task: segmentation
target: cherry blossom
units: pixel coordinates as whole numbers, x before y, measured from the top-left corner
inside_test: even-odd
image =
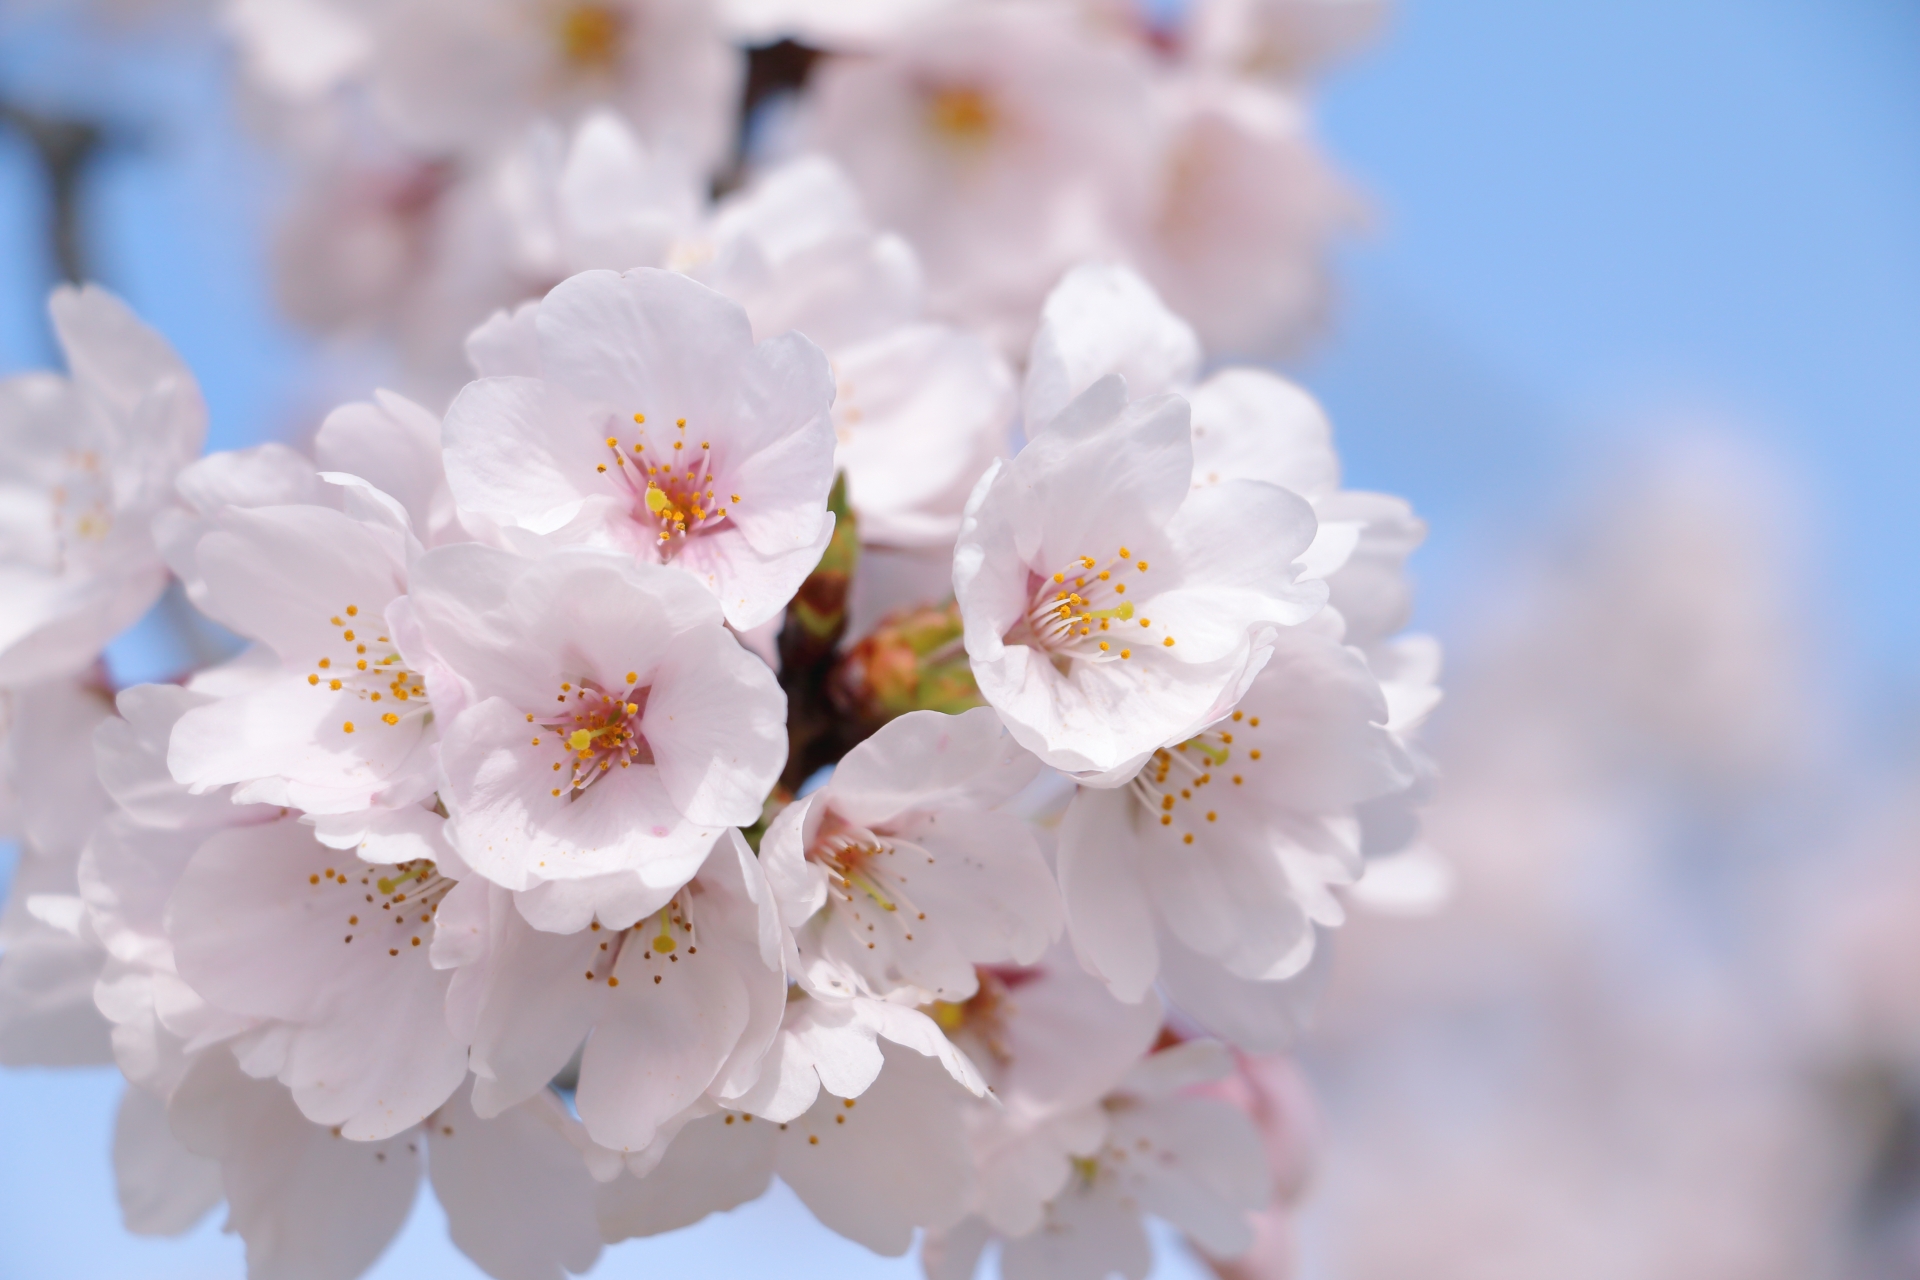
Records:
[[[449,689],[434,701],[457,709],[441,730],[439,796],[450,816],[447,837],[476,874],[546,904],[536,922],[568,933],[584,928],[596,910],[623,925],[654,911],[694,873],[724,827],[753,823],[785,759],[784,698],[769,670],[724,630],[718,605],[692,576],[593,548],[561,548],[546,556],[521,557],[472,543],[428,552],[415,567],[409,601],[421,640]]]
[[[817,561],[833,529],[825,499],[832,480],[831,376],[817,348],[796,334],[755,342],[740,307],[678,274],[644,269],[623,275],[597,271],[573,277],[546,296],[535,317],[541,377],[485,377],[463,390],[444,421],[448,478],[460,507],[529,533],[614,547],[642,563],[669,563],[707,584],[736,628],[750,628],[777,614]]]
[[[693,878],[667,892],[643,914],[594,921],[568,934],[534,929],[506,891],[476,882],[450,901],[433,963],[452,971],[447,1017],[473,1045],[474,1106],[489,1117],[534,1095],[559,1073],[583,1041],[576,1106],[593,1142],[624,1155],[644,1156],[665,1128],[670,1135],[692,1107],[737,1096],[752,1084],[785,1010],[787,989],[777,913],[764,874],[737,832],[719,838]]]
[[[976,964],[1033,963],[1060,931],[1059,905],[1053,879],[1024,821],[992,807],[1013,795],[1037,773],[1037,762],[1013,741],[990,709],[980,708],[956,717],[920,711],[896,719],[843,758],[825,787],[785,809],[769,828],[760,850],[799,948],[798,978],[811,991],[835,997],[884,996],[903,986],[946,1001],[972,995]]]
[[[4,429],[5,518],[0,521],[0,597],[7,605],[0,629],[0,683],[19,684],[84,671],[112,637],[143,615],[165,587],[166,571],[155,549],[150,522],[169,497],[174,474],[200,450],[206,429],[206,412],[195,380],[170,346],[114,296],[94,285],[78,290],[62,286],[49,299],[49,313],[71,376],[38,371],[0,380],[0,428]]]
[[[1263,662],[1278,630],[1310,619],[1326,599],[1326,586],[1306,577],[1300,559],[1315,539],[1316,521],[1306,501],[1271,482],[1235,479],[1196,489],[1189,406],[1175,395],[1132,396],[1125,377],[1110,371],[1082,390],[1030,372],[1028,428],[1033,440],[1013,459],[990,470],[975,490],[954,561],[954,590],[965,620],[966,644],[981,691],[1020,742],[1049,764],[1106,787],[1122,784],[1160,747],[1183,740],[1231,709]],[[1041,370],[1056,339],[1045,330],[1036,341],[1033,369]]]

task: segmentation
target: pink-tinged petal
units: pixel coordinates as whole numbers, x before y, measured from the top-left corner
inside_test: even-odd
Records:
[[[432,911],[372,883],[381,870],[351,864],[345,875],[328,875],[342,855],[317,843],[309,830],[290,820],[213,835],[187,865],[169,906],[168,925],[181,975],[207,1000],[231,1012],[276,1020],[291,1028],[278,1073],[305,1115],[357,1139],[382,1139],[416,1123],[441,1103],[466,1074],[466,1047],[449,1033],[443,1011],[448,980],[429,963]]]
[[[340,625],[331,621],[352,605],[373,619],[406,590],[403,540],[398,534],[371,526],[338,511],[313,505],[232,510],[221,513],[219,528],[202,538],[196,555],[208,591],[202,607],[217,620],[245,636],[267,643],[288,665],[303,668],[339,648]]]
[[[827,790],[834,811],[851,823],[876,828],[910,809],[934,809],[958,805],[990,806],[1009,799],[1038,775],[1039,762],[1016,743],[991,708],[976,708],[955,716],[921,710],[895,718],[846,755],[837,767]]]
[[[825,1226],[884,1255],[899,1256],[911,1245],[915,1228],[937,1230],[953,1225],[965,1214],[973,1183],[972,1161],[966,1147],[961,1113],[969,1097],[935,1060],[897,1048],[885,1052],[886,1064],[878,1079],[849,1107],[833,1096],[822,1096],[811,1110],[789,1123],[776,1142],[776,1171]]]
[[[419,1134],[403,1134],[378,1142],[353,1142],[305,1119],[279,1084],[246,1078],[223,1050],[204,1053],[174,1096],[169,1114],[175,1131],[190,1149],[219,1161],[228,1204],[228,1228],[246,1240],[249,1275],[351,1278],[368,1269],[406,1221],[420,1182],[421,1160]]]
[[[711,1214],[731,1209],[761,1196],[772,1179],[777,1125],[731,1112],[692,1120],[675,1138],[657,1167],[644,1179],[623,1177],[600,1188],[597,1210],[603,1236],[609,1240],[651,1236],[689,1225]]]
[[[479,1115],[490,1118],[536,1094],[565,1066],[605,1009],[611,994],[602,974],[597,982],[584,976],[600,969],[599,943],[606,940],[605,931],[560,935],[536,931],[519,918],[509,904],[496,904],[490,946],[483,963],[458,971],[448,1003],[478,1009],[473,1026],[472,1070],[476,1076],[472,1104]]]
[[[576,396],[617,412],[630,421],[633,413],[644,413],[651,424],[686,417],[692,430],[720,432],[747,424],[735,421],[741,407],[738,391],[754,352],[752,330],[741,306],[685,276],[661,270],[643,269],[620,274],[604,270],[579,273],[554,288],[543,300],[536,318],[544,378]]]
[[[165,1102],[145,1089],[134,1087],[124,1090],[114,1125],[113,1156],[116,1190],[124,1225],[136,1235],[173,1237],[184,1233],[224,1199],[218,1164],[186,1150],[171,1133]]]
[[[1313,397],[1292,382],[1261,369],[1232,368],[1217,373],[1192,392],[1194,448],[1194,482],[1198,487],[1236,479],[1261,481],[1283,487],[1308,500],[1316,500],[1337,490],[1341,473],[1327,417]]]
[[[487,1121],[479,1118],[461,1089],[432,1117],[424,1131],[430,1153],[429,1174],[435,1195],[447,1215],[449,1233],[457,1248],[490,1275],[535,1280],[564,1280],[564,1273],[586,1274],[602,1250],[594,1207],[596,1188],[578,1152],[563,1130],[573,1122],[554,1095],[546,1092]]]
[[[689,539],[675,555],[672,566],[704,584],[725,611],[727,623],[739,630],[751,630],[779,617],[815,566],[830,541],[836,521],[826,512],[812,540],[788,550],[764,554],[753,549],[740,529],[726,525]]]
[[[641,728],[652,748],[661,784],[688,819],[715,826],[752,824],[759,817],[764,800],[787,760],[786,698],[771,670],[725,633],[688,630],[675,638],[657,667]]]
[[[1170,999],[1205,1031],[1250,1052],[1270,1053],[1292,1048],[1306,1029],[1331,971],[1332,947],[1322,938],[1306,968],[1290,979],[1258,980],[1240,977],[1173,938],[1163,939],[1161,981]]]
[[[1117,374],[1124,378],[1129,396],[1138,399],[1185,390],[1201,364],[1200,344],[1191,326],[1167,309],[1148,283],[1128,267],[1087,263],[1068,272],[1047,299],[1029,357],[1023,399],[1029,432],[1042,432],[1073,399],[1104,375]]]
[[[547,534],[567,524],[590,496],[615,494],[618,478],[603,470],[613,456],[603,441],[621,429],[621,420],[552,381],[522,377],[497,377],[469,383],[451,404],[443,425],[444,457],[448,485],[460,507],[499,522]]]
[[[1131,822],[1135,802],[1127,792],[1083,790],[1077,793],[1062,822],[1057,867],[1063,901],[1075,951],[1092,971],[1104,979],[1116,997],[1131,1004],[1148,995],[1160,964],[1155,924],[1146,888],[1136,867],[1133,846],[1139,841]]]
[[[175,780],[197,792],[229,784],[267,778],[283,780],[288,800],[312,812],[355,812],[420,766],[430,720],[418,707],[391,701],[374,705],[352,690],[329,691],[324,680],[316,685],[305,675],[287,675],[255,692],[223,699],[185,711],[175,727],[167,755]],[[405,715],[390,725],[381,718],[385,706]]]
[[[700,1098],[718,1074],[750,1020],[751,1000],[741,965],[740,949],[710,935],[702,937],[699,953],[669,964],[653,964],[623,953],[616,971],[622,985],[609,993],[582,1060],[578,1098],[579,1114],[596,1142],[617,1150],[637,1151],[650,1144],[660,1126]],[[634,936],[629,948],[644,941]]]

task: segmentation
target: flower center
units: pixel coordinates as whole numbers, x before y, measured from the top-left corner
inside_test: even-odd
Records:
[[[587,3],[570,6],[560,16],[555,27],[555,35],[562,58],[571,68],[590,73],[609,73],[618,66],[624,49],[627,17],[617,9],[607,5]]]
[[[371,704],[386,704],[374,717],[388,727],[397,726],[404,718],[430,716],[422,675],[409,669],[388,635],[367,635],[367,624],[359,622],[359,606],[350,604],[328,621],[341,632],[340,650],[319,658],[308,678],[309,685],[331,692],[347,692]],[[341,729],[348,734],[356,732],[356,721],[345,721]]]
[[[560,749],[561,757],[551,763],[551,771],[566,775],[560,784],[551,788],[552,796],[574,798],[613,769],[653,763],[653,755],[640,727],[650,689],[637,686],[638,673],[629,672],[621,689],[609,692],[594,681],[562,682],[556,701],[561,705],[557,714],[545,721],[529,712],[526,720],[539,726],[531,741],[534,746],[550,744]]]
[[[990,139],[999,124],[999,111],[992,98],[981,87],[969,85],[945,85],[930,89],[926,99],[926,117],[929,127],[939,136],[954,144],[977,148]]]
[[[662,551],[670,553],[674,543],[726,520],[729,508],[742,501],[738,493],[717,497],[711,442],[699,441],[696,448],[688,439],[686,418],[676,419],[674,431],[663,441],[652,441],[646,428],[646,414],[632,415],[640,437],[624,450],[617,436],[608,435],[604,442],[611,454],[611,463],[596,463],[596,472],[609,477],[630,501],[630,512],[635,521],[654,530]]]
[[[829,816],[827,826],[806,852],[806,859],[825,868],[828,878],[828,913],[837,899],[845,915],[845,924],[857,935],[870,935],[884,919],[892,919],[888,929],[897,929],[906,942],[914,941],[914,925],[927,917],[906,893],[906,875],[900,874],[900,854],[923,856],[930,865],[934,858],[917,844],[891,841],[863,827],[850,827]],[[874,940],[866,940],[867,950],[874,950]]]
[[[432,860],[422,859],[396,864],[386,869],[357,862],[358,872],[341,873],[332,868],[308,876],[309,886],[318,890],[351,889],[344,911],[345,919],[343,945],[351,945],[357,936],[377,947],[385,939],[390,958],[423,945],[427,931],[440,903],[457,882],[441,874]]]
[[[1103,563],[1090,556],[1078,556],[1048,578],[1032,577],[1030,610],[1005,637],[1009,644],[1026,644],[1049,653],[1063,669],[1069,660],[1096,662],[1131,659],[1135,644],[1156,643],[1171,649],[1176,641],[1162,630],[1156,634],[1150,617],[1138,615],[1127,593],[1149,572],[1149,561],[1133,559],[1125,546]]]
[[[700,890],[697,882],[691,882],[655,914],[621,930],[606,930],[597,920],[588,927],[594,935],[606,934],[598,943],[591,966],[583,975],[588,982],[604,980],[610,988],[618,988],[623,981],[651,975],[653,985],[658,985],[684,955],[690,958],[698,954],[698,936],[693,912]]]
[[[1256,740],[1260,718],[1236,710],[1227,722],[1172,747],[1158,749],[1129,784],[1129,791],[1161,828],[1178,828],[1183,845],[1194,843],[1194,831],[1218,820],[1218,808],[1210,806],[1204,789],[1224,780],[1232,787],[1244,787],[1248,769],[1262,760],[1261,748],[1249,745],[1249,734]]]

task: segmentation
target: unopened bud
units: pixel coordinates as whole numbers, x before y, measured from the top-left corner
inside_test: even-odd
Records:
[[[837,708],[869,730],[913,710],[933,710],[954,715],[983,704],[962,641],[962,623],[957,603],[913,608],[890,614],[843,655],[832,676],[831,691]]]

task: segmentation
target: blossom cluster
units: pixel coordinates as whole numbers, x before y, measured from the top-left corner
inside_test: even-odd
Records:
[[[920,1247],[929,1276],[967,1278],[990,1245],[1007,1277],[1145,1276],[1150,1213],[1221,1261],[1276,1251],[1302,1170],[1300,1087],[1281,1058],[1324,973],[1322,939],[1370,859],[1412,847],[1431,770],[1413,737],[1437,698],[1435,645],[1411,635],[1405,562],[1424,529],[1402,500],[1343,488],[1327,417],[1302,389],[1261,367],[1208,367],[1205,351],[1257,350],[1299,321],[1318,264],[1313,240],[1275,223],[1277,201],[1328,208],[1299,122],[1295,79],[1365,15],[1343,0],[1198,4],[1180,31],[1144,27],[1118,3],[855,3],[238,0],[226,10],[266,117],[319,167],[286,242],[314,314],[391,329],[414,399],[388,390],[330,412],[309,440],[199,456],[207,419],[194,379],[166,342],[99,287],[57,290],[50,307],[70,371],[3,382],[8,814],[23,848],[0,938],[0,1058],[118,1064],[130,1082],[114,1153],[124,1213],[136,1231],[182,1231],[223,1198],[255,1276],[355,1277],[374,1261],[428,1178],[460,1249],[501,1280],[586,1271],[605,1243],[666,1231],[756,1197],[777,1174],[828,1228],[885,1254]],[[733,40],[784,35],[838,51],[760,128],[783,139],[716,200],[743,63]],[[233,655],[165,683],[111,689],[102,649],[166,592],[236,637]],[[341,175],[371,148],[403,148],[412,168],[396,186]]]
[[[1089,259],[1130,261],[1218,355],[1268,359],[1313,330],[1325,306],[1325,246],[1364,215],[1361,203],[1316,147],[1306,95],[1312,75],[1374,30],[1381,0],[1193,0],[1179,7],[1128,0],[352,0],[228,0],[224,9],[254,113],[294,166],[298,191],[278,230],[279,290],[289,313],[324,333],[379,336],[396,344],[420,389],[438,397],[464,382],[463,337],[493,309],[533,297],[582,268],[717,262],[752,271],[818,247],[807,217],[778,225],[744,261],[735,226],[710,220],[708,192],[802,153],[832,158],[878,224],[912,244],[914,265],[883,249],[868,269],[936,317],[978,331],[1012,359],[1025,352],[1043,296],[1068,268]],[[604,112],[625,122],[630,138],[579,134],[580,124]]]

